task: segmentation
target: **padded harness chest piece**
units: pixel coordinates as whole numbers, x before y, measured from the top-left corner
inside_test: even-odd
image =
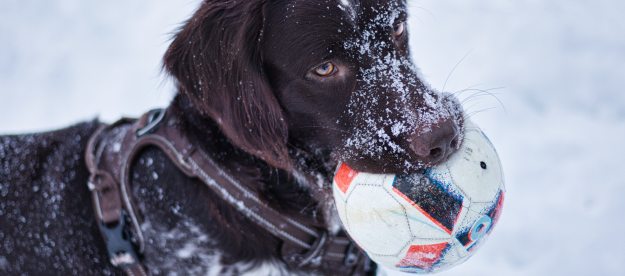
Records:
[[[150,145],[159,149],[187,176],[201,180],[205,185],[232,206],[258,225],[282,241],[282,258],[291,268],[330,272],[337,275],[363,274],[363,264],[369,261],[346,236],[335,236],[309,225],[299,218],[287,216],[270,207],[260,196],[241,183],[226,170],[213,160],[209,154],[194,146],[178,127],[178,119],[165,110],[160,109],[151,111],[137,120],[123,119],[112,125],[100,127],[90,139],[86,153],[86,163],[91,174],[88,185],[92,193],[93,205],[103,238],[106,243],[111,263],[115,266],[125,270],[128,275],[147,275],[140,261],[140,254],[144,249],[144,239],[137,213],[130,191],[130,168],[142,150]]]

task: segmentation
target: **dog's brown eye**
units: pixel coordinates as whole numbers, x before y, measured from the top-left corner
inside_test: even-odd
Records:
[[[394,36],[396,37],[400,37],[404,34],[406,27],[406,22],[402,22],[398,24],[394,27]]]
[[[327,77],[333,75],[336,71],[336,67],[333,63],[329,62],[327,62],[315,68],[314,72],[319,76],[323,77]]]

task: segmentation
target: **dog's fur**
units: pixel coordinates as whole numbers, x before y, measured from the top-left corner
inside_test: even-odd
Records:
[[[179,90],[169,109],[183,119],[185,133],[251,189],[259,190],[273,207],[284,213],[300,213],[323,218],[329,231],[337,231],[331,202],[316,202],[310,194],[309,185],[329,185],[337,163],[342,161],[359,170],[392,173],[416,172],[425,165],[441,161],[458,147],[462,130],[462,111],[454,97],[435,93],[420,80],[409,58],[407,34],[393,35],[394,30],[405,21],[406,9],[404,0],[206,0],[177,34],[164,59],[165,70],[176,80]],[[0,138],[0,274],[57,274],[104,275],[120,273],[110,265],[93,216],[83,157],[87,139],[101,123],[88,122],[56,132]],[[267,275],[294,273],[281,262],[278,250],[280,241],[236,211],[196,180],[187,178],[158,150],[148,148],[133,167],[133,194],[144,217],[143,229],[147,240],[145,264],[153,274],[259,273]],[[326,61],[332,61],[339,70],[330,77],[320,77],[311,69]],[[431,157],[429,151],[441,141],[445,142],[442,153]],[[311,177],[319,183],[307,182]]]

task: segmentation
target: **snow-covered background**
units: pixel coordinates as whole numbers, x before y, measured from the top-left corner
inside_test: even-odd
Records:
[[[412,17],[410,26],[414,56],[427,80],[436,88],[455,91],[471,88],[483,89],[500,88],[492,91],[503,103],[505,109],[490,95],[471,100],[467,105],[471,112],[496,107],[474,115],[474,119],[490,136],[497,147],[503,161],[507,179],[508,195],[502,219],[488,242],[465,264],[441,275],[625,275],[625,145],[625,16],[625,2],[616,0],[505,0],[409,0]],[[136,116],[153,107],[166,105],[172,94],[171,84],[160,72],[160,58],[167,46],[170,34],[197,6],[198,0],[168,1],[136,0],[132,1],[36,0],[0,0],[0,134],[45,130],[100,116],[104,120],[113,120],[123,115]]]

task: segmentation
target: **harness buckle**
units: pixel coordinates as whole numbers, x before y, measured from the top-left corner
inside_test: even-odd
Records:
[[[126,220],[127,218],[125,212],[123,212],[118,223],[114,225],[108,225],[101,221],[99,224],[99,228],[105,242],[109,256],[110,261],[113,266],[124,269],[139,262],[138,255],[131,240],[130,235],[126,228]]]
[[[166,112],[165,109],[156,109],[149,111],[147,115],[148,117],[146,126],[137,130],[136,135],[137,137],[141,137],[146,135],[152,132],[163,120]]]
[[[317,267],[321,265],[322,259],[322,253],[328,239],[328,234],[325,232],[321,232],[319,236],[315,241],[305,253],[300,253],[301,248],[297,247],[287,244],[283,245],[282,251],[283,259],[289,266],[297,268],[301,268],[309,265],[313,267]]]
[[[318,266],[320,265],[321,259],[320,259],[323,248],[326,244],[328,233],[323,231],[320,236],[315,242],[312,246],[308,253],[302,256],[302,258],[297,267],[303,267],[307,265]]]

